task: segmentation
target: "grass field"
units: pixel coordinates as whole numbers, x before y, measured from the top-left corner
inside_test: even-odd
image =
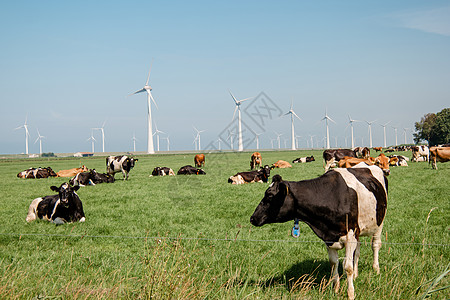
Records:
[[[6,160],[0,162],[0,299],[83,299],[87,298],[124,299],[152,298],[159,299],[346,299],[345,275],[341,280],[341,290],[335,295],[329,283],[330,267],[325,246],[305,224],[300,224],[301,238],[295,239],[289,235],[294,222],[266,225],[259,228],[251,226],[249,219],[269,184],[256,183],[237,186],[227,184],[227,178],[237,172],[249,169],[250,153],[207,154],[205,176],[184,176],[148,177],[155,166],[167,166],[177,171],[182,165],[193,164],[193,154],[138,156],[139,160],[131,172],[129,181],[121,181],[122,175],[117,173],[115,183],[80,188],[78,192],[84,207],[87,222],[57,226],[46,221],[25,222],[28,206],[34,198],[54,193],[48,188],[68,180],[63,178],[35,179],[18,179],[15,174],[29,167],[50,166],[56,171],[76,167],[82,164],[101,172],[105,171],[105,157]],[[443,273],[450,261],[450,163],[438,164],[439,170],[432,170],[428,163],[409,163],[409,167],[392,168],[389,178],[388,212],[385,219],[380,259],[381,275],[376,275],[372,270],[372,253],[369,240],[362,238],[359,278],[355,281],[356,296],[360,299],[418,299],[430,284],[426,284],[416,295],[416,288]],[[262,152],[264,163],[272,163],[279,159],[290,161],[297,157],[314,154],[316,161],[308,164],[296,164],[292,169],[274,169],[270,175],[279,174],[286,180],[303,180],[323,175],[321,151]],[[449,299],[450,288],[433,293],[433,299]],[[437,284],[436,289],[448,286],[448,276]]]

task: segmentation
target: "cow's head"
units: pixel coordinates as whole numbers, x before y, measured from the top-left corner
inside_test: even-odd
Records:
[[[52,186],[50,187],[52,191],[58,192],[60,201],[64,206],[68,206],[72,200],[75,193],[80,187],[78,186],[71,187],[68,183],[62,183],[60,187]]]
[[[270,223],[274,223],[285,222],[293,219],[293,198],[288,196],[289,192],[288,184],[282,180],[281,176],[277,174],[273,178],[272,183],[266,191],[264,197],[258,205],[250,219],[251,225],[260,226]]]
[[[47,170],[49,174],[49,176],[53,177],[57,177],[57,174],[53,171],[51,167],[46,167],[48,168],[44,168]]]
[[[132,168],[135,166],[135,162],[139,161],[137,160],[139,159],[131,158],[127,158],[127,162],[129,167]]]
[[[161,167],[155,167],[152,172],[151,176],[158,176],[162,175],[161,172]]]
[[[264,167],[259,170],[260,175],[263,182],[267,182],[269,177],[270,177],[270,173],[271,167],[270,169],[269,165],[265,165]]]
[[[84,165],[80,168],[81,172],[88,172],[89,171],[88,168]]]
[[[197,175],[206,175],[206,172],[202,169],[197,169]]]
[[[385,154],[381,154],[376,158],[375,159],[375,163],[373,163],[382,169],[385,176],[387,176],[390,174],[389,165],[389,158],[384,155]]]
[[[309,162],[315,161],[315,159],[313,155],[309,157]],[[307,160],[308,162],[308,159]]]

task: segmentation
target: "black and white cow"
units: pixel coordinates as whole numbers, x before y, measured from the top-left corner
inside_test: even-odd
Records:
[[[244,172],[240,172],[236,174],[233,176],[229,177],[228,182],[234,184],[241,184],[254,182],[267,183],[270,175],[270,168],[267,164],[264,167],[259,170]]]
[[[90,172],[83,172],[79,173],[75,176],[69,181],[69,184],[73,186],[78,186],[95,185],[101,183],[113,183],[115,180],[114,176],[109,174],[99,173],[94,169],[92,169],[88,171]]]
[[[292,161],[294,163],[305,163],[315,161],[315,159],[313,155],[309,156],[311,157],[304,157],[298,158]]]
[[[106,183],[114,183],[115,181],[114,175],[102,173],[98,173],[95,169],[91,169],[93,170],[90,170],[92,181],[95,183],[93,184]]]
[[[42,178],[55,177],[58,175],[50,168],[52,167],[48,167],[44,168],[41,167],[37,168],[30,168],[26,170],[22,171],[17,174],[17,177],[22,178]]]
[[[139,161],[137,160],[139,159],[131,158],[130,157],[123,155],[125,156],[110,156],[106,158],[107,174],[115,175],[115,173],[122,172],[124,180],[128,180],[130,170],[135,166],[135,162]]]
[[[153,170],[151,175],[149,175],[149,177],[156,176],[167,176],[165,175],[173,176],[175,175],[174,171],[170,168],[166,167],[155,167]]]
[[[47,220],[57,224],[62,224],[68,222],[85,222],[85,215],[83,209],[82,203],[76,192],[79,188],[79,186],[72,187],[67,183],[63,183],[59,188],[55,186],[50,186],[51,190],[58,192],[58,194],[37,198],[33,200],[29,207],[26,219],[27,223],[33,221],[37,218]]]
[[[198,169],[190,165],[186,165],[186,166],[181,167],[177,173],[177,175],[204,175],[207,173],[202,169]]]
[[[379,274],[378,252],[381,246],[381,234],[387,206],[387,195],[388,183],[380,167],[360,164],[352,168],[332,170],[315,179],[300,181],[283,181],[280,175],[274,175],[272,183],[265,193],[264,197],[249,220],[254,226],[261,226],[265,224],[286,222],[297,219],[309,225],[316,235],[324,241],[327,247],[330,262],[332,266],[332,279],[335,285],[335,290],[339,290],[338,259],[337,251],[345,247],[346,251],[343,266],[347,274],[348,284],[348,298],[355,299],[353,281],[358,275],[358,262],[360,250],[360,236],[372,236],[373,262],[373,269]]]

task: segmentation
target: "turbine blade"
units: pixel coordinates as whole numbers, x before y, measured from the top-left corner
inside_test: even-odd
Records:
[[[249,97],[238,101],[240,103],[251,99],[255,97]]]
[[[232,121],[235,119],[235,115],[238,108],[238,106],[235,106],[235,109],[233,114]]]
[[[142,89],[128,95],[127,97],[130,96],[140,93],[147,91],[144,89],[146,88],[142,88]]]
[[[152,60],[150,68],[148,75],[147,81],[146,82],[146,87],[148,85],[151,71],[153,62],[153,57]]]
[[[237,100],[230,90],[229,91],[229,92],[233,99],[236,105],[238,105],[238,101]]]
[[[292,110],[293,115],[301,121],[303,120],[293,111]]]
[[[150,91],[148,89],[147,91],[156,108],[159,109],[157,105],[155,100],[154,99]]]

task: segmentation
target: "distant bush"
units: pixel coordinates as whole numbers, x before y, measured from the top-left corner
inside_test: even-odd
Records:
[[[42,153],[42,155],[40,156],[45,157],[56,157],[56,156],[53,152],[50,152],[46,153]]]

